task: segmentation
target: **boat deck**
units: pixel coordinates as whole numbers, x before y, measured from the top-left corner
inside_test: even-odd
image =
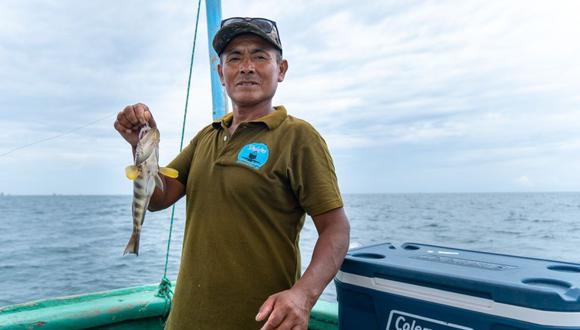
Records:
[[[148,285],[108,291],[43,300],[0,308],[0,329],[4,330],[21,329],[105,329],[109,330],[134,329],[157,330],[163,328],[162,316],[164,315],[166,306],[165,299],[155,296],[158,290],[158,285]],[[318,301],[311,312],[309,329],[316,330],[325,330],[338,329],[338,304],[329,302]]]

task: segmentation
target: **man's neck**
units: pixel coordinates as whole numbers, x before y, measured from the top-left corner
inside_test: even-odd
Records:
[[[264,116],[273,112],[272,101],[266,102],[256,105],[250,107],[246,107],[234,105],[233,108],[233,119],[231,124],[229,128],[231,135],[241,123],[251,121]]]

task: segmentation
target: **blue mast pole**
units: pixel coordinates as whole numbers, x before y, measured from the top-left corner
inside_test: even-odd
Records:
[[[214,37],[220,27],[221,21],[221,0],[206,0],[206,9],[207,23],[208,39],[210,63],[211,82],[212,90],[213,120],[217,120],[227,113],[227,98],[220,81],[217,66],[219,63],[219,59],[218,55],[213,48],[212,43]]]

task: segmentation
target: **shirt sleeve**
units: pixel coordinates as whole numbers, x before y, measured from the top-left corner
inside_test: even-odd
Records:
[[[297,141],[297,145],[293,147],[294,152],[292,158],[291,167],[289,170],[290,183],[293,191],[300,205],[310,216],[314,216],[322,214],[337,208],[343,207],[343,202],[340,193],[334,166],[329,150],[324,140],[316,130],[308,124]]]
[[[199,138],[201,134],[204,130],[201,130],[190,142],[167,166],[174,169],[178,171],[178,175],[177,180],[181,182],[185,186],[187,185],[187,181],[192,161]]]

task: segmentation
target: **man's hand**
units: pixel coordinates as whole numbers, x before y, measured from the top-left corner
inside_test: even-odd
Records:
[[[306,294],[294,288],[271,295],[260,308],[255,321],[264,321],[267,317],[267,321],[260,330],[285,330],[306,330],[308,326],[310,311],[313,306],[313,302],[309,302]]]
[[[141,128],[146,124],[153,128],[157,128],[156,123],[147,105],[140,103],[126,106],[122,111],[118,113],[117,119],[114,123],[114,127],[127,142],[132,146],[133,156],[135,156],[136,148],[139,141],[139,133]],[[152,211],[164,209],[172,205],[185,194],[185,187],[182,183],[175,179],[160,175],[165,187],[164,191],[156,187],[148,205],[148,209]]]
[[[341,207],[312,217],[319,235],[313,253],[312,260],[301,278],[296,282],[292,288],[270,296],[261,307],[255,319],[260,322],[268,317],[268,321],[264,325],[262,330],[282,329],[295,330],[303,330],[307,329],[310,311],[326,286],[332,279],[340,268],[348,249],[350,228],[344,209]]]
[[[121,112],[119,112],[113,127],[118,131],[125,140],[130,143],[134,150],[138,144],[139,132],[141,127],[148,123],[150,127],[156,127],[156,123],[147,105],[140,103],[136,103],[138,104],[126,106]]]

